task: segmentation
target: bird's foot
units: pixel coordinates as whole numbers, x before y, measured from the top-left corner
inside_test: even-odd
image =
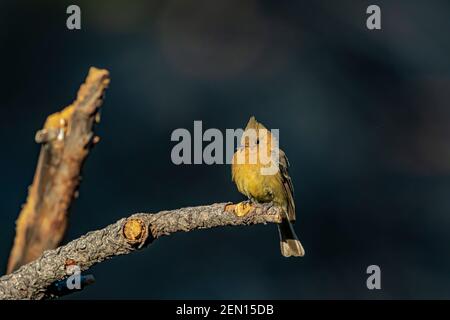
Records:
[[[244,201],[237,204],[236,205],[234,212],[235,212],[236,216],[241,217],[242,217],[248,214],[252,209],[252,203],[249,201]]]

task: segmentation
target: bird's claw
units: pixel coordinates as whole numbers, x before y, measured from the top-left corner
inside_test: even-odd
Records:
[[[252,210],[252,206],[251,202],[247,201],[243,201],[243,202],[238,203],[235,208],[235,212],[236,216],[241,217],[245,216],[246,215]]]

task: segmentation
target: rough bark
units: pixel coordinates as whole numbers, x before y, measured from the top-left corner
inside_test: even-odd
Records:
[[[44,250],[53,249],[60,245],[67,227],[68,214],[73,198],[76,197],[81,175],[82,166],[89,152],[91,146],[98,142],[98,138],[93,134],[94,124],[99,121],[99,109],[102,103],[104,93],[109,83],[109,74],[107,70],[91,68],[85,82],[79,89],[76,100],[70,105],[61,111],[51,115],[47,119],[43,129],[38,131],[35,140],[42,145],[33,182],[29,189],[27,200],[20,213],[16,223],[16,234],[13,247],[8,262],[7,273],[14,271],[20,266],[34,260],[42,254]]]
[[[52,297],[48,289],[55,281],[64,279],[71,274],[72,266],[76,265],[83,271],[98,263],[115,256],[127,254],[142,248],[151,243],[154,239],[180,231],[186,232],[196,230],[224,226],[238,226],[271,223],[280,223],[282,219],[282,209],[271,204],[246,204],[251,209],[242,217],[236,205],[223,203],[204,206],[190,207],[153,214],[139,213],[120,220],[103,229],[91,232],[65,245],[53,250],[45,251],[41,257],[11,273],[0,278],[0,299],[42,299]]]

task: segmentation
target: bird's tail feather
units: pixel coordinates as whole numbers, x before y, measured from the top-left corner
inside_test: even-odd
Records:
[[[291,222],[287,219],[283,219],[281,224],[278,224],[278,228],[280,237],[280,246],[282,255],[286,257],[295,256],[304,256],[305,252],[303,247],[296,235]]]

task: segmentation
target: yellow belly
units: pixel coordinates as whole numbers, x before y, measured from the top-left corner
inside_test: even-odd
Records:
[[[286,205],[286,198],[279,174],[271,175],[261,175],[261,165],[255,164],[232,164],[233,177],[239,191],[249,198],[252,198],[259,202],[269,202],[273,201],[278,204],[284,206]]]

